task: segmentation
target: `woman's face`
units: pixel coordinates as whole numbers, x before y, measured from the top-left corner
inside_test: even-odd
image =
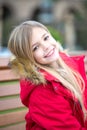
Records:
[[[59,55],[57,47],[57,43],[53,37],[52,38],[51,34],[42,28],[36,27],[37,28],[33,28],[32,37],[32,45],[31,45],[32,47],[33,55],[36,61],[41,64],[46,65],[50,65],[54,66],[59,56]]]

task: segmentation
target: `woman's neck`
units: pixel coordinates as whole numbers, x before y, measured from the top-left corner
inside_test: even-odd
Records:
[[[55,70],[58,70],[60,67],[60,65],[56,62],[53,63],[49,66]]]

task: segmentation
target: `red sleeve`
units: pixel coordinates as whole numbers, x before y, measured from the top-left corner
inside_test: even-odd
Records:
[[[75,61],[78,66],[78,70],[83,78],[85,82],[85,89],[84,93],[85,99],[84,98],[85,101],[84,102],[87,110],[87,81],[86,72],[84,60],[85,56],[75,56],[73,57],[72,57],[74,61]]]
[[[20,98],[23,104],[27,107],[29,106],[29,97],[32,92],[36,87],[35,88],[34,83],[33,85],[31,81],[30,83],[29,79],[28,81],[24,79],[20,79]]]
[[[73,57],[72,57],[78,66],[78,70],[80,73],[83,79],[84,79],[85,85],[84,98],[84,103],[87,110],[87,81],[86,72],[84,60],[85,56],[75,56]],[[86,120],[86,122],[87,122],[87,121]],[[86,124],[87,126],[87,123]]]
[[[78,71],[79,71],[85,82],[87,80],[86,77],[86,73],[84,60],[85,56],[74,56],[72,57],[73,59],[76,63],[78,67]]]
[[[32,120],[34,120],[38,125],[47,130],[87,130],[87,129],[81,126],[79,122],[75,117],[74,115],[73,117],[73,113],[70,105],[68,101],[63,97],[57,94],[55,94],[52,92],[45,89],[47,88],[42,88],[44,89],[39,89],[35,91],[34,92],[31,97],[30,107],[29,107],[31,118],[32,116]]]

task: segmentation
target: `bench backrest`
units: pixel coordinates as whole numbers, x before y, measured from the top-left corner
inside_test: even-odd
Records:
[[[13,73],[13,72],[8,66],[9,58],[0,58],[0,130],[25,130],[25,115],[27,110],[23,105],[20,100],[20,96],[19,95],[20,91],[19,82],[19,77]]]

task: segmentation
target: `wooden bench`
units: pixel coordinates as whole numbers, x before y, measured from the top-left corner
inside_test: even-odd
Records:
[[[27,111],[27,110],[22,104],[20,100],[19,94],[20,90],[19,84],[18,79],[19,81],[19,77],[16,76],[8,66],[8,64],[9,58],[0,58],[0,130],[25,130],[25,115]],[[87,51],[82,51],[80,52],[71,52],[70,55],[78,55],[82,54],[83,56],[83,53],[86,57],[85,58],[85,64],[86,74],[87,72]]]
[[[8,66],[8,64],[9,58],[0,58],[0,130],[25,130],[25,115],[27,111],[27,110],[23,105],[20,100],[19,91],[20,93],[20,88],[18,80],[19,80],[19,77],[16,76]]]

